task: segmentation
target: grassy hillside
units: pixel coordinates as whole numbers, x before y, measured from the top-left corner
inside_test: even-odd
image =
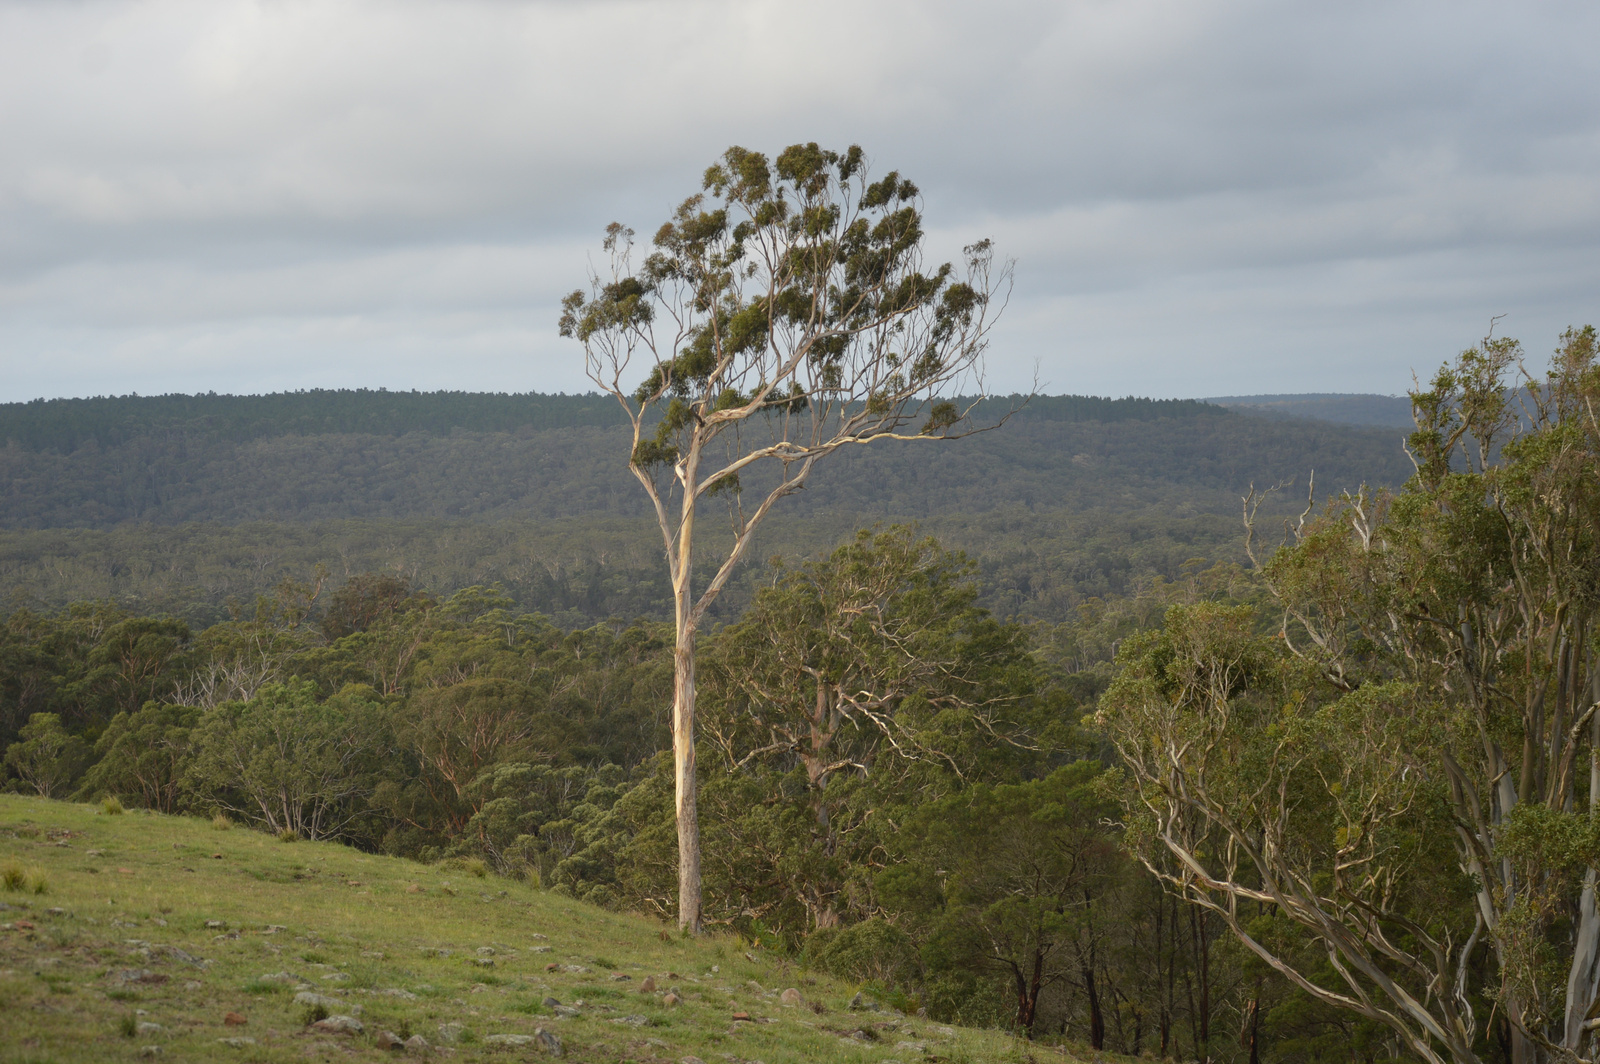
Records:
[[[602,911],[519,883],[475,876],[468,867],[427,866],[323,843],[293,842],[197,820],[0,795],[0,1060],[42,1062],[138,1060],[229,1061],[372,1060],[414,1054],[457,1061],[543,1059],[557,1038],[564,1058],[578,1061],[887,1062],[1066,1059],[1061,1051],[1018,1045],[1000,1034],[947,1027],[885,1009],[850,1008],[857,990],[725,937],[683,941],[649,919]],[[321,1014],[356,1018],[362,1030],[340,1033],[308,1025]],[[425,1039],[429,1049],[380,1049],[388,1036]],[[799,991],[801,1004],[782,1000],[788,989]]]

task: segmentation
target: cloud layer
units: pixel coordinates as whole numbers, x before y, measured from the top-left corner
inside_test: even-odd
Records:
[[[1593,47],[1600,9],[1580,4],[1160,2],[810,3],[621,0],[335,3],[294,0],[85,3],[0,4],[0,401],[59,395],[340,386],[582,391],[577,353],[554,335],[555,301],[581,279],[603,224],[617,218],[649,232],[730,142],[771,151],[796,140],[864,144],[880,169],[899,168],[922,186],[938,252],[989,234],[1019,262],[1016,297],[995,339],[993,384],[1026,388],[1036,363],[1051,391],[1168,396],[1330,390],[1394,392],[1481,334],[1494,313],[1538,355],[1565,325],[1600,319],[1600,92]]]

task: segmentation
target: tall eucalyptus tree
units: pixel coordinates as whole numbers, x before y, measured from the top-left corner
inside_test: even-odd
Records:
[[[896,171],[870,181],[861,148],[829,152],[812,143],[791,145],[775,158],[734,146],[705,172],[701,192],[687,198],[653,236],[651,252],[636,264],[632,230],[613,222],[604,238],[608,267],[564,300],[560,332],[583,343],[587,375],[624,408],[633,428],[629,466],[653,504],[670,572],[676,628],[673,726],[679,859],[679,923],[692,931],[700,926],[700,862],[694,750],[696,636],[706,611],[745,556],[758,528],[781,499],[804,488],[817,462],[839,450],[887,440],[949,440],[977,430],[951,395],[981,395],[987,339],[1010,283],[1011,264],[995,262],[989,240],[966,246],[961,268],[948,263],[926,270],[920,192]],[[727,498],[732,538],[697,587],[696,513],[715,494]]]

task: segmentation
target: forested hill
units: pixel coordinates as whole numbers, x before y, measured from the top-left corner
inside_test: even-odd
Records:
[[[360,391],[291,393],[272,397],[174,396],[54,401],[0,406],[0,526],[11,528],[104,528],[132,521],[162,524],[275,520],[567,518],[582,514],[645,515],[645,499],[625,468],[626,432],[614,403],[596,396],[491,395]],[[1304,479],[1313,470],[1328,490],[1403,480],[1410,472],[1396,432],[1250,418],[1195,401],[1036,397],[1002,428],[955,444],[885,444],[832,458],[788,510],[813,514],[845,511],[872,520],[978,513],[1011,506],[1095,508],[1158,504],[1211,512],[1232,511],[1247,487]],[[996,399],[991,414],[1010,407]]]
[[[625,422],[616,400],[599,394],[569,395],[316,389],[295,392],[240,396],[215,394],[71,398],[0,404],[0,442],[32,451],[68,454],[91,443],[100,448],[117,447],[148,437],[195,442],[221,441],[238,443],[261,438],[355,433],[394,436],[412,433],[447,434],[454,431],[523,433],[579,427],[613,427]],[[1016,412],[1017,419],[1065,422],[1146,420],[1157,417],[1200,418],[1216,412],[1206,404],[1191,400],[1112,399],[1082,396],[1037,396]],[[1008,395],[979,406],[978,417],[1018,406],[1022,397]]]
[[[202,618],[323,562],[337,574],[374,569],[400,571],[441,594],[473,583],[499,582],[522,603],[573,624],[665,611],[658,542],[642,491],[625,468],[629,440],[614,402],[595,396],[310,391],[258,397],[174,396],[41,401],[0,407],[0,597],[22,591],[51,605],[86,597],[126,599]],[[979,560],[988,603],[1009,614],[1057,618],[1087,596],[1126,591],[1145,574],[1172,576],[1189,559],[1238,560],[1240,496],[1250,488],[1290,483],[1275,510],[1303,505],[1306,479],[1314,471],[1319,496],[1365,483],[1396,486],[1411,474],[1399,430],[1255,416],[1200,402],[1037,396],[1002,428],[953,443],[887,443],[837,455],[819,467],[806,491],[784,502],[751,554],[750,581],[771,554],[813,554],[868,524],[913,521]],[[736,611],[746,592],[735,588],[724,607]],[[991,415],[1013,405],[994,399]]]
[[[1217,397],[1206,399],[1207,403],[1268,416],[1323,420],[1344,424],[1396,428],[1409,431],[1413,428],[1410,397],[1368,394],[1303,393]]]

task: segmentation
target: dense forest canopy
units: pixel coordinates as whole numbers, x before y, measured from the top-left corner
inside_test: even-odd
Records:
[[[248,602],[286,578],[303,580],[320,562],[340,577],[373,569],[398,572],[436,593],[497,582],[523,607],[544,612],[568,628],[616,617],[663,617],[667,601],[658,568],[659,539],[621,459],[627,444],[620,414],[594,396],[314,391],[260,397],[180,396],[41,401],[0,407],[0,579],[7,595],[56,606],[81,599],[110,599],[207,623],[224,618],[229,598]],[[1319,494],[1367,484],[1400,484],[1412,472],[1396,431],[1240,415],[1197,402],[1046,396],[1032,398],[1004,427],[941,452],[938,477],[918,455],[902,448],[838,456],[762,535],[724,610],[728,620],[747,602],[770,556],[805,557],[830,548],[864,525],[911,520],[980,564],[985,602],[1004,616],[1061,620],[1085,598],[1132,591],[1146,577],[1176,578],[1190,559],[1238,560],[1239,499],[1252,485],[1297,484],[1277,497],[1277,512],[1290,513],[1314,469]]]
[[[0,404],[0,441],[26,450],[68,454],[91,442],[101,448],[121,446],[141,437],[239,442],[261,438],[355,433],[394,436],[415,432],[446,435],[458,429],[476,432],[527,432],[583,426],[612,427],[626,420],[612,397],[596,394],[493,393],[393,391],[385,389],[315,389],[262,395],[175,394],[46,399]],[[1115,399],[1083,396],[1035,396],[1019,414],[1020,419],[1073,422],[1147,420],[1157,417],[1204,417],[1216,413],[1201,402],[1190,400]],[[1020,395],[993,398],[988,404],[1001,412],[1013,408]]]

